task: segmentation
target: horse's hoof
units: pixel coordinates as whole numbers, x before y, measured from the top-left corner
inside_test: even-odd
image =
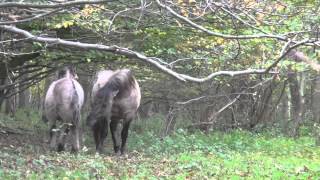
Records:
[[[59,152],[64,151],[64,145],[60,144],[58,144],[57,152],[58,151]]]
[[[119,157],[123,154],[120,153],[120,151],[116,152],[115,151],[115,156],[118,157]]]
[[[77,149],[72,148],[71,151],[71,153],[76,154],[80,151]]]

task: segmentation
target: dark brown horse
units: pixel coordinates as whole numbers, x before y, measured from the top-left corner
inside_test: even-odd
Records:
[[[80,147],[79,137],[80,119],[80,114],[81,108],[83,104],[84,98],[84,94],[83,90],[81,86],[75,79],[77,77],[73,68],[72,67],[68,67],[58,72],[58,80],[52,82],[46,94],[44,106],[44,112],[43,116],[44,120],[49,121],[50,135],[50,148],[53,150],[60,151],[64,150],[66,136],[71,130],[72,140],[72,151],[77,152]]]
[[[92,108],[87,120],[88,125],[92,128],[97,151],[102,153],[103,144],[108,132],[108,126],[110,125],[115,154],[124,154],[126,147],[126,142],[128,135],[129,126],[134,117],[139,106],[141,97],[139,85],[132,74],[130,70],[126,69],[121,70],[113,71],[102,71],[97,74],[97,79],[93,87],[92,94]]]

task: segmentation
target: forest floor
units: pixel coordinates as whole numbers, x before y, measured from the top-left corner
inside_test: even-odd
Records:
[[[113,155],[111,141],[108,137],[104,154],[95,154],[91,136],[86,132],[84,147],[77,155],[66,152],[61,153],[49,152],[47,145],[46,126],[21,123],[17,126],[9,123],[14,119],[4,119],[0,115],[0,179],[128,179],[320,179],[320,148],[315,145],[314,138],[307,132],[295,139],[284,136],[274,130],[260,133],[252,133],[247,131],[235,130],[228,132],[214,132],[207,134],[201,132],[189,133],[180,129],[171,135],[164,138],[160,138],[157,131],[151,129],[142,131],[141,126],[134,125],[131,129],[128,141],[128,153],[124,156],[118,157]]]

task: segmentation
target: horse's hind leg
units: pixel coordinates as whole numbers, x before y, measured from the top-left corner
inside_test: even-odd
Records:
[[[72,143],[72,147],[71,151],[74,152],[78,152],[80,148],[79,129],[80,131],[80,114],[78,111],[78,113],[74,115],[74,118],[73,123],[71,127]]]
[[[94,139],[96,146],[96,151],[98,151],[100,146],[100,130],[99,123],[96,123],[92,128]]]
[[[66,138],[69,132],[70,128],[71,127],[66,126],[65,128],[65,126],[61,128],[60,131],[60,136],[58,145],[57,150],[59,152],[63,151],[65,150],[65,146]]]
[[[128,135],[128,131],[130,126],[130,124],[132,120],[133,119],[131,119],[124,121],[123,126],[123,128],[121,134],[122,143],[121,146],[121,154],[124,154],[126,150],[126,143]]]
[[[71,151],[76,153],[77,152],[79,151],[80,147],[79,132],[79,125],[72,125],[71,127],[72,143],[72,147]]]
[[[114,147],[114,151],[118,156],[120,153],[120,134],[121,124],[119,119],[114,117],[111,118],[110,128],[112,136],[113,143]]]
[[[56,124],[55,123],[50,121],[50,125],[49,136],[49,145],[50,149],[54,151],[56,150],[57,134]]]

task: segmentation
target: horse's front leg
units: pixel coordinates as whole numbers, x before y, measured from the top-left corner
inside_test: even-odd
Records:
[[[120,155],[120,142],[121,144],[120,138],[121,126],[120,119],[115,117],[112,117],[111,119],[110,128],[112,136],[113,143],[114,147],[114,151],[116,155]]]
[[[101,150],[100,145],[100,128],[99,123],[96,123],[92,128],[94,139],[96,146],[96,151],[99,152]]]
[[[98,153],[102,153],[103,151],[103,145],[104,141],[107,136],[108,132],[109,123],[107,119],[107,118],[102,117],[104,118],[99,119],[95,124],[93,128],[94,137],[96,146],[96,150]]]
[[[102,153],[104,141],[106,138],[108,134],[109,120],[110,119],[105,118],[101,121],[100,136],[100,146],[99,144],[100,148],[100,153]]]

